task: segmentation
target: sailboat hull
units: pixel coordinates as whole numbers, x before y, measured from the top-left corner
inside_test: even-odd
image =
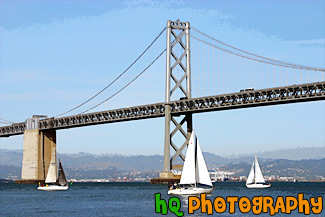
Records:
[[[68,186],[63,186],[53,185],[50,185],[46,186],[40,186],[36,189],[38,190],[49,191],[63,191],[68,189]]]
[[[193,187],[195,188],[185,188],[173,189],[168,191],[168,194],[175,195],[198,195],[203,193],[206,194],[210,194],[212,192],[213,188],[197,188]]]
[[[246,187],[249,188],[268,188],[272,185],[270,184],[256,184],[252,183],[254,184],[246,184]]]

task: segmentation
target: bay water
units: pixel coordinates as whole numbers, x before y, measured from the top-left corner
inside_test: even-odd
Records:
[[[6,184],[0,184],[0,216],[84,216],[140,216],[145,217],[156,216],[177,216],[169,210],[167,215],[155,212],[155,193],[161,193],[161,198],[167,201],[171,196],[166,194],[168,190],[167,185],[154,185],[149,183],[129,182],[113,183],[72,183],[67,191],[59,191],[49,192],[36,190],[38,185],[20,185],[12,183]],[[310,200],[311,197],[325,197],[325,182],[298,182],[294,183],[284,182],[273,182],[271,188],[265,189],[247,189],[244,182],[216,182],[212,194],[206,197],[212,201],[219,196],[225,199],[230,196],[247,197],[251,199],[256,196],[271,196],[275,201],[278,196],[291,196],[296,197],[300,193],[304,193],[304,199]],[[192,214],[188,214],[188,198],[179,196],[181,203],[181,208],[180,210],[184,212],[184,216],[207,216],[207,213],[201,213],[199,209]],[[237,205],[235,209],[235,213],[230,214],[228,210],[223,213],[217,213],[214,211],[212,216],[257,216],[250,211],[247,213],[241,213]],[[290,216],[305,216],[294,209]],[[309,216],[325,216],[324,210],[320,215],[312,214]],[[287,216],[289,214],[279,213],[274,216]],[[270,216],[269,213],[262,213],[258,216]]]

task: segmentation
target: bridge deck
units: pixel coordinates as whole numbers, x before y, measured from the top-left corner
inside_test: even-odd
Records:
[[[310,101],[325,100],[325,81],[312,83],[257,90],[204,97],[189,99],[174,101],[171,102],[171,112],[173,116],[188,113],[196,113],[253,107],[266,106]],[[40,130],[53,129],[57,130],[62,129],[118,122],[142,119],[163,117],[165,114],[165,103],[155,103],[157,104],[152,104],[104,111],[58,118],[51,118],[40,120]],[[23,134],[25,129],[25,123],[23,122],[8,126],[0,127],[0,137],[6,137],[21,134]]]

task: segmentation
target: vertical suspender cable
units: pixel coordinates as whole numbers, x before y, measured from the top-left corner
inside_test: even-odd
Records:
[[[202,49],[203,48],[202,54],[202,58],[203,62],[202,60],[203,66],[202,64],[203,71],[202,69],[203,73],[203,76],[201,86],[202,84],[202,95],[203,97],[206,93],[206,85],[203,84],[205,84],[206,70],[206,47],[203,43],[202,47],[203,45]]]
[[[211,48],[207,47],[207,83],[208,81],[207,86],[208,87],[207,90],[208,88],[207,94],[210,95],[211,95],[210,92],[210,87],[211,89],[210,84],[211,80],[210,75],[210,49]]]
[[[198,44],[198,52],[197,50],[198,58],[198,77],[197,81],[198,91],[198,96],[201,96],[201,79],[202,75],[200,74],[202,74],[201,65],[201,54],[200,56],[201,49],[200,51],[201,47],[200,42]]]

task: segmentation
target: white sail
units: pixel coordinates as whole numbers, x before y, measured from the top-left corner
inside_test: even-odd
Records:
[[[213,189],[211,180],[204,159],[199,143],[195,135],[194,131],[192,131],[187,150],[184,164],[182,172],[181,179],[179,184],[182,185],[186,184],[191,186],[182,186],[176,189],[172,187],[168,192],[168,194],[179,195],[198,195],[203,193],[206,194],[210,194]],[[210,187],[197,186],[197,184],[201,184]]]
[[[257,157],[255,157],[255,183],[265,183],[265,181],[263,175],[259,166],[259,164],[257,160]]]
[[[246,187],[249,188],[268,188],[272,185],[270,184],[265,182],[264,178],[261,171],[259,164],[257,160],[257,157],[255,157],[255,160],[252,165],[248,178],[246,182]]]
[[[205,185],[212,186],[211,178],[210,178],[206,164],[200,147],[199,142],[195,136],[196,140],[197,150],[197,165],[196,169],[197,177],[197,183],[203,184]]]
[[[254,171],[254,165],[255,165],[253,161],[253,163],[247,179],[246,184],[249,184],[254,183],[255,174]]]
[[[183,167],[182,173],[180,181],[180,184],[194,184],[196,183],[195,170],[195,141],[194,130],[191,135],[187,149],[185,161]]]
[[[52,154],[50,164],[46,178],[45,183],[55,183],[57,180],[57,171],[56,156],[56,152],[54,147]]]

